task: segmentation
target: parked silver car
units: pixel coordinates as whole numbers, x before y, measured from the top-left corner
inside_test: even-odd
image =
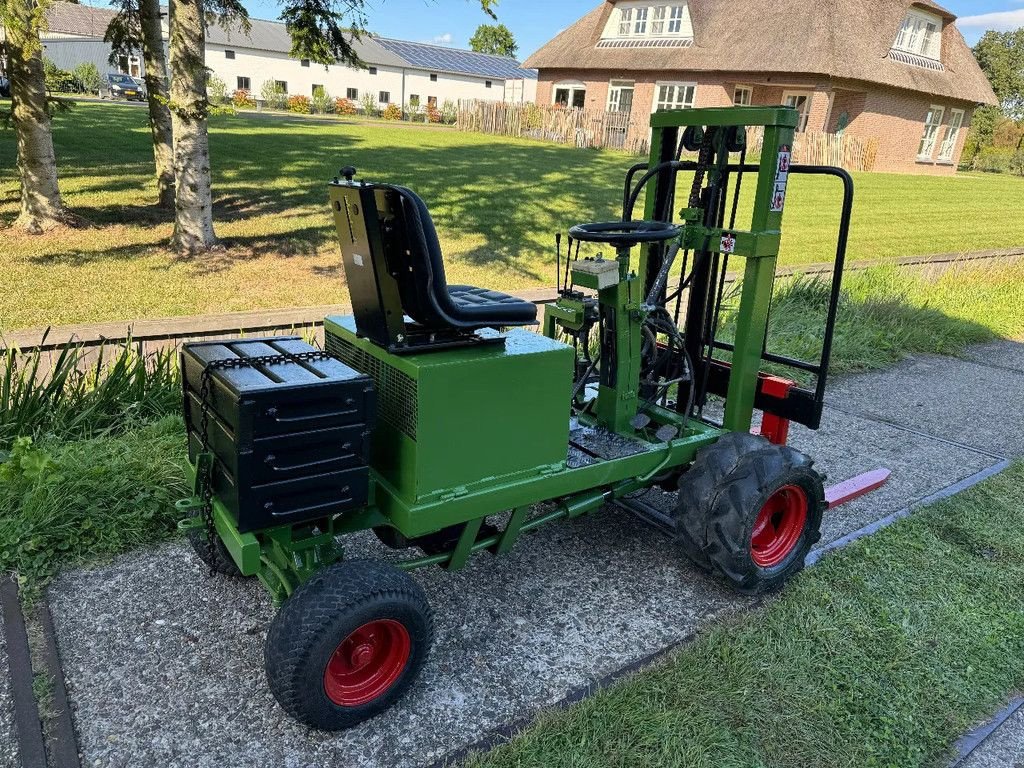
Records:
[[[138,84],[134,78],[126,74],[111,73],[104,75],[98,92],[101,98],[134,100],[145,101],[145,89]]]

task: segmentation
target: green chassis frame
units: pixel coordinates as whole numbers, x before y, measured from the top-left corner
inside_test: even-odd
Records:
[[[798,115],[788,108],[719,108],[660,112],[652,115],[651,165],[658,164],[666,137],[685,127],[764,126],[765,132],[751,231],[728,231],[735,243],[732,254],[747,257],[736,327],[736,338],[723,427],[718,428],[657,406],[639,404],[639,347],[641,323],[647,311],[642,304],[649,249],[641,248],[635,269],[631,269],[628,250],[619,254],[619,283],[598,292],[599,302],[614,313],[617,338],[614,386],[600,386],[593,415],[582,414],[579,421],[650,442],[650,451],[576,468],[555,464],[530,477],[484,481],[455,495],[415,506],[418,520],[430,519],[430,530],[402,530],[408,536],[417,536],[454,526],[462,526],[456,544],[450,552],[400,561],[396,566],[408,570],[435,564],[454,571],[463,567],[474,552],[486,550],[499,555],[509,550],[522,534],[555,520],[578,517],[653,484],[658,477],[692,462],[699,450],[731,431],[750,431],[781,233],[782,207],[778,200],[778,158],[792,143]],[[360,510],[298,526],[284,526],[251,533],[240,533],[226,508],[214,497],[211,510],[214,527],[243,576],[258,576],[277,603],[283,601],[318,570],[344,557],[338,536],[393,524],[377,505],[377,493],[388,493],[387,483],[371,468],[370,502]],[[202,453],[193,469],[194,496],[178,503],[184,530],[201,528],[201,490],[211,468],[212,456]],[[583,303],[566,297],[546,307],[543,331],[551,339],[562,329],[580,328]],[[725,231],[701,226],[697,210],[683,209],[683,245],[718,251]],[[512,510],[502,532],[480,538],[484,518]],[[666,424],[682,430],[677,438],[661,443],[651,433]],[[654,179],[648,189],[646,217],[652,219],[660,179]],[[651,424],[638,432],[629,423],[640,409],[651,418]],[[532,505],[552,501],[554,509],[530,518]],[[573,271],[575,283],[586,288],[591,276]],[[729,154],[718,149],[719,164],[708,170],[714,175]]]

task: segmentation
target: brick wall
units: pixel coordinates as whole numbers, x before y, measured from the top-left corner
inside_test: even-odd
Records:
[[[928,97],[910,91],[810,76],[785,75],[751,76],[733,73],[720,74],[664,71],[652,73],[604,70],[542,70],[536,100],[541,104],[552,104],[554,83],[565,80],[582,82],[586,88],[586,105],[589,110],[607,108],[609,81],[615,79],[634,80],[633,112],[638,118],[651,112],[657,82],[696,82],[695,107],[718,107],[732,105],[737,84],[753,87],[752,100],[753,105],[776,105],[782,103],[784,91],[807,92],[811,97],[807,126],[808,130],[834,132],[843,113],[848,115],[847,135],[878,139],[879,151],[875,171],[939,174],[954,174],[967,135],[973,105]],[[930,104],[943,106],[945,111],[932,159],[924,163],[916,158]],[[952,162],[939,162],[937,158],[953,108],[964,109],[965,117]]]

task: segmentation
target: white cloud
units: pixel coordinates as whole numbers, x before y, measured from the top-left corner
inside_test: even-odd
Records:
[[[452,44],[453,40],[453,36],[451,32],[446,32],[433,38],[433,43],[443,45],[448,45]]]
[[[962,17],[957,20],[957,26],[965,28],[978,28],[1004,30],[1012,30],[1024,25],[1024,10],[1012,10]]]

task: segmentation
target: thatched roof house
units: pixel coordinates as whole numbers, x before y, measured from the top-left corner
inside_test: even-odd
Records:
[[[541,70],[537,101],[615,110],[648,110],[741,103],[770,104],[788,103],[801,110],[804,130],[879,138],[879,169],[948,172],[955,169],[972,112],[980,104],[995,104],[995,95],[954,22],[955,16],[932,0],[764,0],[742,4],[733,0],[606,0],[527,59],[526,66]]]

